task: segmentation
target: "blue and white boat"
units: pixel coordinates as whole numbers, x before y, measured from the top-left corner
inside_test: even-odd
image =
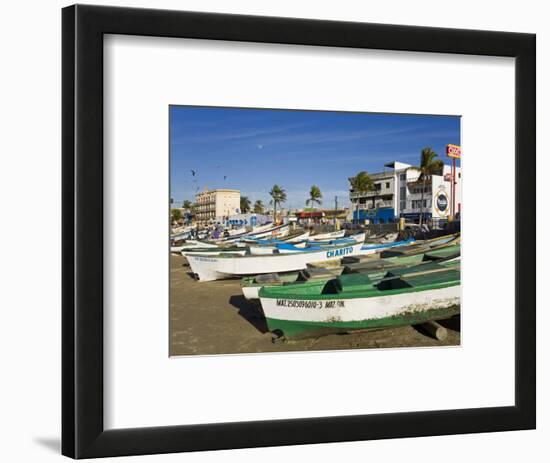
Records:
[[[224,255],[209,257],[192,254],[186,256],[192,270],[200,281],[209,281],[246,275],[255,275],[265,273],[271,273],[286,272],[304,269],[311,263],[322,262],[340,259],[344,257],[357,255],[361,247],[361,242],[351,245],[337,246],[306,251],[302,248],[300,252],[281,253],[265,255],[246,255],[242,256]]]
[[[339,238],[328,240],[318,240],[312,241],[312,244],[324,246],[332,246],[341,244],[354,243],[363,243],[366,237],[366,233],[362,232],[347,237]]]

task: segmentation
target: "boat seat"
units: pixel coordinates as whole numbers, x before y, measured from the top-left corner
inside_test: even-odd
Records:
[[[302,275],[308,280],[315,279],[325,279],[333,277],[334,273],[329,270],[325,268],[320,267],[318,268],[311,268],[303,270],[299,273]]]
[[[395,267],[396,263],[393,261],[387,261],[383,259],[378,259],[372,262],[364,263],[355,263],[344,265],[344,274],[353,273],[375,271]]]
[[[349,274],[341,275],[340,277],[329,280],[323,289],[322,294],[338,294],[356,291],[363,289],[372,287],[372,282],[368,275],[359,273]]]
[[[390,277],[403,276],[407,274],[416,273],[434,270],[443,270],[444,268],[442,265],[436,262],[429,262],[407,267],[400,267],[392,269],[387,272],[386,277]]]
[[[450,260],[461,256],[460,252],[438,253],[433,252],[435,253],[426,253],[424,259],[426,261],[435,261]]]
[[[255,278],[256,282],[256,283],[267,284],[281,284],[281,280],[280,276],[276,273],[270,273],[268,274],[263,274],[259,275]]]
[[[417,244],[416,245],[406,246],[401,246],[381,251],[380,257],[384,258],[409,255],[415,253],[429,252],[431,249],[428,245]]]
[[[388,271],[385,277],[377,285],[378,289],[383,290],[407,288],[429,284],[435,284],[442,282],[449,281],[449,279],[460,279],[460,266],[451,267],[447,267],[435,262],[404,268],[400,268]]]

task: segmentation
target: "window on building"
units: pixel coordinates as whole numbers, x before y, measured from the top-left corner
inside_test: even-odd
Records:
[[[374,187],[376,188],[374,189],[378,191],[381,190],[381,184],[379,183],[375,183]]]
[[[406,174],[400,174],[400,180],[405,181],[406,179]]]
[[[388,182],[386,182],[386,189],[389,189],[390,187],[390,183]]]

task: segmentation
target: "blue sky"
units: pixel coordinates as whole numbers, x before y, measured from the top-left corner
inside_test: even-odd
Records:
[[[392,114],[277,110],[203,107],[170,106],[171,197],[178,203],[186,199],[194,201],[195,193],[205,188],[237,188],[253,202],[260,199],[267,205],[270,199],[268,192],[275,183],[286,190],[288,199],[284,207],[303,208],[311,185],[319,185],[323,195],[323,207],[334,207],[334,196],[338,196],[339,205],[349,205],[347,178],[363,170],[372,173],[383,171],[385,162],[398,161],[418,165],[422,147],[431,146],[447,164],[451,160],[445,156],[445,144],[460,144],[460,117]]]

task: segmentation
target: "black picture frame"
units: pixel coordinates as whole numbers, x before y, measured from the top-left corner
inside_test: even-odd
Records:
[[[63,233],[62,258],[62,453],[73,458],[83,458],[331,442],[530,429],[536,426],[535,349],[536,205],[535,122],[535,35],[528,34],[297,19],[111,7],[75,5],[62,9],[62,229]],[[105,430],[103,424],[103,44],[103,34],[115,34],[322,46],[515,57],[515,106],[516,110],[515,143],[516,176],[515,181],[515,406],[349,416]]]

